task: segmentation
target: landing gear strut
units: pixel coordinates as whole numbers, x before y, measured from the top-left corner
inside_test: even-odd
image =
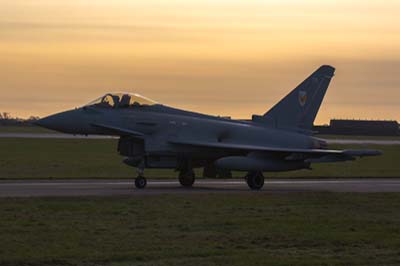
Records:
[[[181,170],[179,173],[179,180],[180,184],[184,187],[192,187],[195,181],[195,175],[193,169],[189,169],[185,170]]]
[[[250,172],[246,175],[245,179],[250,189],[255,190],[259,190],[263,187],[264,183],[264,177],[262,173],[263,172]]]
[[[138,168],[138,175],[135,180],[135,184],[136,188],[141,189],[145,188],[147,184],[147,181],[145,177],[144,176],[144,166],[141,164]]]

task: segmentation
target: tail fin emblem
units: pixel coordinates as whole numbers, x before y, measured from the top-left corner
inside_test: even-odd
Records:
[[[301,91],[300,89],[298,97],[299,98],[299,102],[302,107],[304,107],[306,103],[307,99],[307,92],[305,91]]]

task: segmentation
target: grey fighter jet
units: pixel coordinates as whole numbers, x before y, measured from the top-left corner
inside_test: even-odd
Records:
[[[118,151],[125,158],[123,162],[138,169],[138,175],[135,180],[136,188],[144,188],[147,182],[144,176],[144,168],[170,168],[178,170],[180,184],[185,187],[191,187],[195,180],[194,168],[200,167],[204,168],[203,176],[214,177],[218,174],[228,176],[232,170],[247,172],[245,179],[250,189],[259,190],[264,186],[264,172],[288,171],[302,169],[311,169],[312,163],[323,163],[353,160],[357,157],[381,155],[381,151],[371,150],[327,150],[327,143],[323,140],[312,136],[313,123],[335,70],[332,66],[322,66],[262,116],[253,115],[251,121],[238,120],[186,111],[166,106],[136,94],[126,93],[109,93],[82,107],[43,118],[36,123],[41,126],[66,133],[87,135],[92,134],[119,136]]]

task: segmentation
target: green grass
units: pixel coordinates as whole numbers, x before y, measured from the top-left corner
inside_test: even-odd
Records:
[[[363,140],[400,140],[400,136],[366,136],[348,135],[315,135],[316,137],[324,139],[344,139]]]
[[[40,127],[36,126],[4,126],[0,125],[0,133],[56,133],[58,132],[54,131]]]
[[[122,163],[123,158],[118,155],[117,150],[117,140],[73,139],[0,139],[0,178],[99,178],[114,177],[133,177],[135,173],[134,169],[129,167]]]
[[[60,265],[278,265],[400,265],[400,194],[357,194],[335,193],[273,194],[248,193],[244,194],[167,195],[138,197],[86,198],[67,198],[0,199],[0,266],[26,265],[35,266]]]
[[[116,152],[117,140],[113,139],[100,140],[92,139],[0,139],[0,179],[33,178],[133,178],[136,174],[136,170],[122,163],[122,157]],[[365,158],[355,161],[341,163],[319,164],[314,164],[312,171],[307,170],[279,173],[266,173],[267,177],[273,177],[297,178],[306,177],[400,177],[400,165],[397,161],[400,157],[400,145],[390,146],[380,146],[372,145],[367,147],[363,146],[358,148],[373,148],[383,150],[384,156]],[[172,170],[158,170],[146,169],[146,176],[150,178],[174,178],[178,175]],[[341,145],[336,148],[356,148],[358,147]],[[244,173],[233,173],[237,177],[241,177]],[[197,169],[197,176],[201,176],[201,170]]]

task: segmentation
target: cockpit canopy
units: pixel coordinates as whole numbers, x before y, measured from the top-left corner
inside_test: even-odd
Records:
[[[92,106],[106,108],[124,108],[144,106],[149,106],[157,104],[157,102],[135,93],[109,93],[89,103],[84,106]]]

